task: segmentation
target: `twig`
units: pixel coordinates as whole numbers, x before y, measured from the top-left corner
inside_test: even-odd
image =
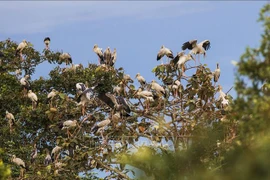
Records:
[[[101,162],[100,160],[96,159],[95,160],[96,162],[103,167],[111,171],[113,171],[118,174],[123,178],[126,179],[130,179],[127,175],[116,169],[112,167],[106,165]]]
[[[231,90],[233,87],[233,85],[225,94],[227,95]]]

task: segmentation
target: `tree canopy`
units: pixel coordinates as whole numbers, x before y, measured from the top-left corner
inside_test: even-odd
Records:
[[[101,175],[109,179],[191,179],[269,179],[269,168],[270,162],[267,158],[270,149],[269,136],[269,95],[268,64],[270,60],[269,45],[270,39],[270,21],[269,16],[270,6],[268,3],[261,11],[259,21],[263,23],[264,30],[260,48],[248,48],[238,62],[235,87],[238,96],[233,100],[229,93],[229,89],[224,90],[219,82],[214,82],[215,71],[208,68],[206,64],[194,66],[193,62],[176,66],[174,61],[153,67],[152,71],[155,75],[156,80],[140,80],[140,86],[136,86],[135,79],[130,77],[124,69],[113,63],[107,63],[107,55],[97,57],[102,64],[90,64],[86,67],[75,64],[76,60],[63,56],[63,52],[54,51],[48,48],[48,43],[42,53],[37,51],[31,43],[27,42],[28,46],[22,50],[20,56],[16,52],[18,44],[10,39],[0,42],[0,115],[1,130],[0,152],[4,165],[0,160],[0,174],[2,179],[10,178],[33,179],[100,179]],[[41,66],[44,61],[57,65],[50,71],[48,78],[31,79],[37,66]],[[12,157],[14,155],[25,162],[26,167],[19,166]],[[36,94],[37,100],[30,98],[29,90]],[[48,95],[54,88],[55,96],[48,99]],[[82,89],[78,90],[77,83],[83,83]],[[24,82],[29,82],[28,86],[21,84],[22,77]],[[52,157],[52,161],[46,161],[48,155]],[[58,65],[67,64],[63,69]],[[24,75],[29,75],[29,79]]]

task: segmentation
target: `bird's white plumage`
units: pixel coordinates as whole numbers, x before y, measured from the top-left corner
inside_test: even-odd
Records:
[[[29,90],[28,93],[28,97],[31,101],[36,103],[38,100],[38,98],[36,94],[31,91],[33,90]]]
[[[145,84],[146,82],[146,81],[143,76],[140,75],[140,73],[137,73],[136,76],[137,79],[140,84]]]
[[[164,94],[165,94],[165,89],[161,86],[154,80],[152,80],[151,84],[151,88],[155,90]]]
[[[71,127],[76,127],[77,125],[77,120],[68,120],[63,123],[63,127],[62,130],[64,129],[73,128]]]
[[[26,46],[27,48],[27,44],[26,40],[23,40],[18,46],[16,50],[22,52],[22,51]]]
[[[12,162],[18,165],[19,166],[23,167],[23,168],[27,167],[25,165],[25,163],[22,159],[18,158],[14,155],[12,157]]]

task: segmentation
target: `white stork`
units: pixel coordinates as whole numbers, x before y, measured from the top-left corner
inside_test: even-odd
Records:
[[[174,81],[174,84],[172,86],[172,90],[174,98],[175,97],[179,96],[179,91],[181,87],[182,86],[180,81],[178,80]]]
[[[143,76],[140,75],[140,73],[137,73],[135,77],[136,79],[137,77],[138,82],[142,85],[140,86],[144,86],[146,83],[146,81]]]
[[[96,132],[101,132],[102,137],[103,136],[103,132],[106,127],[111,123],[111,120],[110,119],[106,119],[96,124],[92,127],[91,132],[93,132],[93,134],[98,133]]]
[[[154,80],[152,80],[151,83],[151,88],[160,93],[162,93],[165,97],[166,95],[165,89],[161,86]]]
[[[27,43],[26,40],[23,40],[18,46],[16,50],[16,56],[19,55],[20,55],[21,61],[23,60],[22,57],[23,59],[22,54],[23,49],[27,47]]]
[[[33,110],[36,109],[36,108],[38,104],[38,99],[36,94],[31,91],[33,90],[29,90],[28,93],[28,97],[32,102],[32,108]]]
[[[209,40],[205,40],[201,42],[198,44],[197,45],[197,40],[192,40],[185,42],[182,46],[182,50],[186,50],[187,49],[191,50],[190,53],[192,53],[196,55],[198,54],[198,58],[200,54],[203,54],[205,58],[206,54],[206,51],[210,49],[211,45],[210,47],[210,42]],[[199,57],[198,59],[199,63],[200,63]]]
[[[68,121],[64,121],[62,125],[63,125],[62,130],[66,129],[67,131],[68,137],[69,139],[70,134],[72,137],[72,135],[69,131],[69,129],[76,127],[78,124],[77,120],[66,120]]]
[[[50,41],[51,41],[49,37],[45,37],[44,40],[44,42],[46,50],[50,49],[49,48]]]
[[[104,59],[106,65],[110,65],[111,63],[112,55],[110,49],[110,47],[106,47],[108,48],[104,51],[103,55]]]
[[[113,66],[114,66],[115,63],[117,59],[117,55],[116,48],[114,48],[114,52],[113,50],[111,57],[111,61],[110,65]]]
[[[31,157],[30,161],[32,164],[35,160],[37,156],[37,149],[36,144],[34,144],[34,148],[31,153],[30,157]]]
[[[99,58],[99,64],[104,64],[103,52],[101,48],[100,49],[96,43],[93,48],[93,50],[97,55]]]
[[[125,74],[124,73],[123,80],[124,78],[125,82],[128,82],[133,83],[134,82],[130,76],[131,75]]]
[[[72,63],[72,59],[70,54],[68,53],[62,53],[59,57],[59,58],[61,62],[65,62],[67,66],[68,65]]]
[[[173,60],[174,65],[177,65],[178,70],[179,69],[181,68],[183,75],[184,73],[186,68],[185,67],[185,63],[190,60],[194,60],[195,62],[195,60],[191,54],[184,55],[186,54],[183,52],[179,52],[175,58]]]
[[[52,107],[52,101],[53,99],[59,92],[54,89],[52,89],[52,90],[47,96],[46,103],[50,102],[49,103],[50,107]]]
[[[88,103],[91,102],[92,98],[93,100],[94,93],[93,91],[94,87],[90,88],[88,88],[82,92],[79,96],[77,100],[78,106],[82,105],[82,114],[85,115],[85,108]]]
[[[8,112],[6,109],[6,116],[5,116],[9,123],[10,128],[10,132],[12,133],[14,129],[13,128],[15,125],[15,119],[13,114]]]
[[[61,147],[57,145],[58,146],[55,146],[52,150],[51,154],[52,160],[53,163],[54,161],[55,159],[57,163],[58,155],[59,153],[62,148],[63,147]]]
[[[222,86],[218,85],[219,96],[217,100],[219,101],[222,100],[221,103],[222,108],[223,108],[229,104],[229,102],[226,98],[226,94],[222,91]]]
[[[28,80],[30,76],[28,74],[26,75],[20,79],[20,83],[23,88],[23,91],[25,97],[27,92],[29,89],[30,91],[30,84]]]
[[[143,91],[140,87],[137,92],[134,94],[140,98],[144,98],[145,99],[145,103],[146,109],[149,109],[150,105],[151,104],[149,103],[154,101],[154,96],[152,92],[150,91],[144,90]]]
[[[79,95],[88,88],[84,83],[76,83],[76,91],[78,95]]]
[[[217,66],[214,72],[213,71],[214,79],[214,87],[216,83],[217,82],[218,82],[220,76],[220,72],[221,72],[219,67],[219,63],[217,63]]]
[[[163,45],[162,45],[160,50],[159,51],[157,55],[157,61],[161,59],[161,64],[163,64],[163,62],[162,57],[166,55],[168,58],[172,58],[173,59],[174,58],[173,53],[170,49],[167,48]]]

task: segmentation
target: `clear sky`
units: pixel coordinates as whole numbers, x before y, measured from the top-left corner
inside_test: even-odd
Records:
[[[234,81],[234,68],[230,61],[235,60],[237,61],[247,46],[255,47],[259,45],[260,41],[261,25],[256,22],[260,9],[268,1],[231,1],[227,2],[223,1],[213,2],[209,1],[193,1],[189,2],[185,1],[134,1],[130,2],[126,1],[104,1],[100,2],[92,1],[83,1],[79,2],[71,1],[46,1],[36,2],[32,1],[6,2],[0,1],[0,15],[2,18],[0,29],[0,39],[4,40],[9,37],[19,43],[24,39],[31,42],[38,50],[42,51],[44,47],[43,40],[48,35],[51,39],[51,49],[56,50],[62,50],[70,53],[75,64],[80,63],[87,66],[88,62],[97,63],[97,56],[92,50],[94,44],[97,44],[104,49],[109,46],[112,49],[117,47],[118,57],[115,67],[124,67],[127,74],[134,78],[139,71],[149,82],[154,78],[154,74],[150,72],[154,67],[161,63],[156,61],[156,55],[161,46],[164,45],[172,50],[175,54],[181,50],[181,45],[186,41],[193,39],[200,41],[207,39],[211,41],[211,48],[208,52],[205,60],[201,59],[202,63],[206,62],[213,71],[218,61],[220,63],[221,71],[220,82],[226,92],[231,87]],[[41,76],[48,77],[48,73],[51,68],[57,66],[57,64],[49,65],[47,62],[38,67],[35,75],[32,79]],[[194,64],[194,61],[188,64]]]

